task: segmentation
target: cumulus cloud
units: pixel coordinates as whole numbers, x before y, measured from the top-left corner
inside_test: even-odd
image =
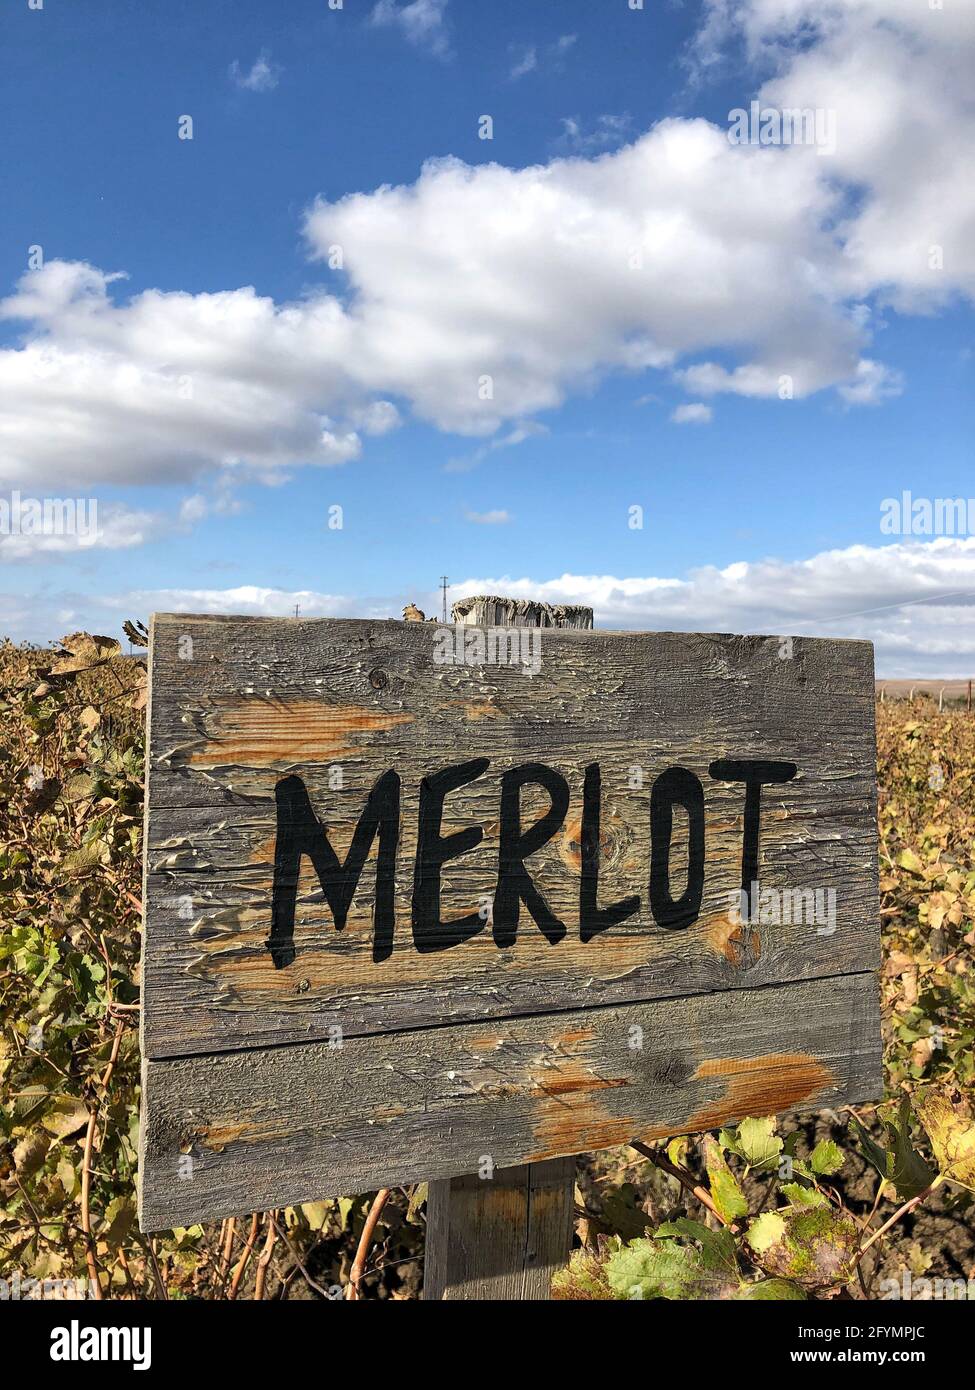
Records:
[[[0,562],[48,559],[62,555],[77,560],[89,551],[131,549],[156,539],[174,524],[172,519],[153,511],[133,509],[121,504],[99,506],[97,499],[19,499],[15,511],[22,514],[11,524],[11,498],[0,499]],[[198,518],[188,514],[180,517],[181,524],[190,524]]]
[[[861,545],[823,552],[801,561],[768,560],[698,568],[681,577],[566,574],[549,578],[473,575],[451,586],[452,599],[484,592],[593,606],[597,627],[604,629],[714,631],[857,638],[874,641],[879,678],[967,677],[975,666],[975,540],[944,537],[928,541],[910,539],[876,547]],[[30,601],[31,625],[9,612],[7,630],[31,637],[46,636],[81,618],[110,628],[113,616],[143,616],[162,611],[290,616],[297,604],[303,616],[399,618],[404,604],[414,600],[428,613],[439,612],[439,593],[413,591],[373,596],[243,585],[231,588],[136,589],[80,599],[71,595],[44,594]]]
[[[813,161],[780,157],[784,152],[729,144],[725,132],[705,121],[670,119],[615,153],[594,159],[568,158],[517,171],[490,164],[473,169],[453,158],[429,163],[416,184],[314,205],[305,226],[312,251],[325,260],[332,245],[343,245],[352,295],[349,310],[351,359],[412,400],[414,411],[445,429],[489,433],[506,418],[550,408],[606,371],[671,367],[681,358],[719,347],[747,357],[738,374],[712,366],[712,379],[689,390],[745,389],[754,394],[775,395],[781,374],[790,374],[796,396],[855,379],[867,334],[862,322],[830,287],[842,270],[843,254],[828,226],[840,196]]]
[[[863,545],[823,552],[807,560],[786,562],[775,559],[696,569],[685,578],[566,574],[545,580],[496,576],[471,576],[456,587],[455,593],[490,593],[593,606],[597,627],[624,629],[718,631],[859,638],[875,642],[878,674],[889,678],[932,675],[966,677],[975,666],[975,539],[939,538],[930,542],[910,541],[875,548]]]
[[[753,62],[773,66],[774,74],[760,90],[761,101],[779,109],[818,108],[836,111],[836,152],[822,160],[832,176],[861,194],[836,226],[844,254],[838,288],[850,295],[876,295],[907,313],[942,307],[956,292],[975,293],[975,190],[968,170],[968,153],[975,138],[975,94],[971,81],[975,20],[975,5],[948,3],[938,9],[920,0],[706,0],[706,21],[698,38],[697,54],[710,64],[737,38]]]
[[[706,424],[711,422],[713,415],[712,408],[706,404],[697,402],[680,404],[675,408],[670,417],[671,422],[678,424]]]
[[[451,56],[450,46],[445,17],[448,0],[415,0],[401,5],[395,0],[378,0],[371,14],[372,25],[398,28],[411,44],[426,49],[437,57],[446,58]]]
[[[77,561],[84,559],[86,552],[126,550],[189,532],[211,514],[228,514],[240,508],[234,496],[218,484],[211,498],[198,493],[183,498],[174,512],[134,508],[122,503],[104,503],[96,497],[27,497],[18,489],[0,497],[0,562],[63,558]]]
[[[392,402],[385,400],[376,400],[352,411],[352,421],[363,433],[373,436],[383,435],[397,428],[401,422],[399,412]]]
[[[451,586],[451,599],[484,592],[593,606],[597,627],[607,630],[733,631],[767,635],[829,636],[873,640],[879,678],[966,678],[975,667],[975,538],[941,538],[925,541],[911,539],[876,547],[860,545],[820,553],[800,561],[767,560],[701,567],[679,577],[566,574],[548,578],[472,575]],[[243,584],[235,587],[136,588],[97,594],[58,593],[49,588],[22,599],[0,594],[2,628],[13,637],[44,641],[82,624],[92,630],[115,631],[122,617],[146,617],[153,612],[228,613],[288,617],[298,605],[301,616],[399,618],[404,604],[412,600],[428,613],[440,612],[440,593],[412,588],[393,594],[367,595]]]
[[[23,347],[0,351],[0,478],[14,484],[38,478],[49,484],[137,483],[188,480],[208,470],[235,469],[266,477],[286,466],[302,463],[337,464],[358,456],[361,437],[349,422],[337,426],[324,408],[326,402],[341,412],[367,404],[361,388],[352,389],[341,373],[342,310],[328,295],[280,307],[249,289],[195,295],[149,290],[118,305],[108,291],[118,278],[81,263],[51,262],[24,277],[16,294],[0,304],[2,317],[28,320],[29,332]]]
[[[400,618],[406,600],[418,599],[428,612],[439,611],[439,597],[435,592],[370,597],[336,592],[284,589],[251,584],[229,587],[134,588],[104,593],[83,593],[72,590],[56,592],[49,585],[40,591],[20,598],[0,592],[0,628],[14,640],[48,641],[79,627],[121,636],[120,627],[123,618],[147,619],[154,613],[168,612],[278,617],[294,617],[296,606],[301,617],[325,617]]]
[[[870,405],[878,404],[883,400],[901,393],[904,384],[902,374],[870,359],[862,359],[858,365],[856,376],[852,382],[839,386],[839,394],[848,404],[855,405],[865,404]]]
[[[308,617],[393,616],[382,604],[380,612],[368,611],[371,605],[352,596],[305,590],[290,591],[246,584],[224,589],[210,588],[134,589],[121,594],[106,595],[100,602],[117,611],[145,613],[167,612],[235,614],[249,616],[292,616],[297,605],[300,615]]]
[[[126,299],[117,275],[80,263],[51,263],[25,277],[1,312],[22,325],[22,344],[0,351],[0,477],[8,480],[156,482],[230,471],[273,481],[291,466],[345,463],[360,454],[362,434],[396,426],[401,409],[438,428],[487,439],[506,425],[528,419],[614,372],[672,374],[699,401],[721,392],[768,398],[836,388],[850,406],[876,403],[900,389],[900,379],[871,346],[878,305],[927,314],[975,290],[975,187],[963,163],[975,141],[975,118],[966,69],[975,35],[975,6],[934,11],[911,0],[750,0],[736,7],[709,0],[711,46],[735,36],[772,68],[761,99],[791,105],[827,105],[837,111],[837,151],[822,158],[811,148],[734,145],[725,127],[700,119],[665,119],[620,149],[518,169],[446,159],[430,161],[412,184],[313,202],[303,221],[309,255],[326,264],[341,246],[344,282],[281,305],[247,287],[197,294],[149,290]],[[389,0],[372,13],[415,40],[436,43],[446,5],[429,0],[396,6]]]

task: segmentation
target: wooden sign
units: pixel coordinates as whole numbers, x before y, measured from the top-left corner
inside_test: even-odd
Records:
[[[882,1091],[876,969],[879,956],[872,647],[858,642],[707,635],[492,629],[422,623],[156,615],[151,640],[143,998],[142,1228],[150,1230],[404,1183],[441,1178],[717,1126],[747,1115],[858,1102]]]

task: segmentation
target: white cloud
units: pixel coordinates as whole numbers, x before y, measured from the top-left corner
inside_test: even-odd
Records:
[[[451,586],[451,600],[482,592],[593,606],[599,629],[714,631],[857,638],[874,641],[879,678],[968,677],[975,668],[975,539],[942,538],[927,541],[909,540],[875,547],[860,545],[820,553],[800,561],[767,560],[698,568],[683,577],[562,574],[545,580],[506,575],[472,576]],[[440,612],[440,594],[410,588],[399,593],[369,596],[244,584],[229,588],[130,589],[97,595],[43,591],[17,599],[0,594],[0,621],[4,630],[19,639],[46,640],[76,626],[108,632],[121,617],[147,618],[153,612],[234,613],[284,617],[292,615],[297,604],[302,616],[398,618],[406,601],[414,601],[429,614]]]
[[[48,586],[38,592],[16,596],[0,592],[0,629],[14,641],[52,642],[65,633],[80,629],[121,637],[122,618],[136,618],[145,621],[152,613],[169,612],[281,617],[294,616],[296,604],[302,617],[330,617],[399,618],[407,598],[418,598],[428,612],[439,611],[435,593],[383,596],[372,599],[346,594],[303,590],[291,591],[257,585],[247,584],[227,588],[191,587],[163,589],[138,588],[101,594],[70,591],[55,592]]]
[[[26,518],[19,529],[8,526],[6,509],[0,539],[0,562],[49,559],[57,555],[79,560],[88,552],[95,550],[121,550],[135,548],[159,537],[172,525],[172,521],[159,513],[129,508],[121,504],[99,505],[97,499],[36,499],[54,504],[46,523],[42,512],[38,510],[36,523]],[[9,499],[4,499],[4,507],[9,506]],[[66,503],[69,511],[62,511]]]
[[[250,289],[195,295],[150,290],[116,306],[108,291],[115,279],[87,265],[51,262],[22,279],[18,293],[0,304],[0,316],[28,318],[30,330],[23,348],[0,350],[0,478],[12,484],[78,485],[178,481],[226,469],[268,479],[288,465],[342,463],[360,453],[361,441],[351,421],[338,426],[323,407],[328,403],[342,413],[368,405],[364,391],[341,374],[342,311],[335,300],[326,296],[279,307]]]
[[[825,175],[857,189],[860,196],[836,228],[843,247],[843,265],[836,287],[848,295],[876,294],[906,312],[939,308],[958,292],[975,293],[975,186],[970,176],[968,153],[975,141],[975,96],[971,80],[975,35],[975,5],[947,0],[941,9],[922,0],[733,0],[707,0],[708,18],[697,47],[710,62],[718,57],[731,39],[740,37],[753,60],[772,64],[776,71],[759,93],[763,102],[780,108],[824,108],[837,112],[837,152],[822,161]]]
[[[197,493],[184,497],[175,513],[133,508],[121,503],[103,503],[97,497],[81,498],[26,497],[17,490],[17,506],[13,502],[14,493],[0,497],[0,562],[39,560],[60,557],[79,561],[84,559],[87,552],[129,550],[175,535],[189,533],[211,513],[228,514],[239,509],[239,505],[227,490],[218,485],[212,499]]]
[[[229,69],[229,76],[237,87],[253,92],[263,92],[273,90],[278,84],[282,70],[279,64],[272,63],[268,50],[263,49],[249,70],[244,71],[238,60],[234,60]]]
[[[274,481],[292,466],[346,462],[361,452],[361,434],[395,426],[399,408],[439,428],[487,439],[507,423],[523,421],[616,372],[669,371],[700,401],[722,391],[775,400],[786,376],[796,397],[836,387],[849,405],[870,404],[900,390],[900,380],[870,346],[878,304],[906,312],[934,312],[960,294],[975,295],[975,187],[964,164],[975,141],[975,116],[966,72],[975,20],[903,0],[829,0],[746,0],[740,15],[712,0],[709,10],[774,65],[762,100],[829,106],[837,111],[837,153],[821,158],[812,148],[732,145],[725,128],[700,119],[665,119],[621,149],[518,169],[446,159],[428,162],[414,183],[314,202],[304,220],[309,254],[326,263],[335,244],[343,247],[343,293],[317,290],[280,305],[246,287],[199,295],[151,290],[125,299],[115,276],[85,264],[53,262],[24,278],[1,312],[23,321],[23,345],[0,350],[0,478],[12,483],[164,482],[232,472]],[[436,33],[446,6],[379,6],[377,23],[394,23],[414,37]],[[931,270],[930,246],[941,247],[943,269]]]
[[[517,80],[538,68],[538,56],[536,46],[527,46],[519,50],[520,57],[515,57],[510,70],[509,77],[512,81]]]
[[[465,510],[465,519],[470,522],[481,525],[501,525],[510,523],[513,519],[510,513],[504,509],[495,509],[480,513],[470,510]]]
[[[371,14],[371,23],[377,26],[393,26],[399,28],[409,42],[421,48],[425,48],[437,57],[446,58],[451,56],[445,17],[448,0],[415,0],[401,5],[395,0],[378,0]]]
[[[514,578],[508,575],[472,576],[450,586],[452,601],[474,593],[492,593],[593,606],[597,627],[604,629],[713,631],[858,638],[875,642],[878,677],[967,677],[975,667],[975,539],[938,538],[825,551],[801,561],[766,560],[695,569],[683,577],[564,574],[550,579]],[[376,597],[242,585],[227,589],[135,590],[82,601],[75,596],[45,595],[30,602],[34,622],[25,635],[37,636],[42,621],[54,632],[64,626],[55,613],[72,607],[76,621],[94,621],[93,612],[143,617],[155,611],[171,611],[289,616],[297,603],[303,616],[399,617],[406,601],[414,601],[429,614],[439,612],[439,593],[411,591]],[[22,631],[10,614],[7,630]]]
[[[709,565],[693,571],[685,578],[566,574],[543,581],[506,576],[470,577],[455,587],[455,594],[490,593],[593,606],[597,626],[610,629],[723,631],[868,639],[875,643],[878,674],[889,678],[933,675],[965,677],[975,668],[975,539],[942,538],[874,547],[861,545],[821,553],[803,561],[736,562],[721,569]]]
[[[303,617],[391,616],[388,612],[372,614],[362,611],[362,601],[347,595],[325,593],[305,590],[289,591],[254,585],[241,585],[233,588],[190,588],[143,590],[135,589],[122,594],[107,595],[100,601],[112,609],[144,615],[158,612],[214,613],[253,616],[292,616],[297,605]]]
[[[399,427],[401,420],[398,410],[392,402],[385,400],[376,400],[352,412],[352,422],[367,435],[376,436],[383,435]]]
[[[730,146],[723,132],[703,121],[667,120],[626,148],[597,159],[561,159],[519,171],[488,164],[473,169],[453,159],[430,162],[415,185],[315,205],[307,219],[308,240],[321,257],[340,243],[353,293],[349,315],[349,360],[387,388],[411,398],[415,412],[442,428],[489,434],[504,420],[558,405],[571,390],[587,387],[604,371],[667,367],[679,357],[718,345],[768,356],[765,372],[793,371],[797,395],[855,377],[864,330],[822,290],[841,255],[822,225],[835,197],[809,162],[766,157],[769,151]],[[487,398],[478,389],[486,377],[493,387]],[[483,228],[483,236],[471,239],[471,226]]]
[[[896,396],[902,392],[904,383],[902,374],[887,367],[883,364],[869,359],[862,359],[858,365],[856,376],[853,382],[838,387],[840,396],[851,405],[870,405],[877,404],[884,399]]]
[[[179,520],[183,525],[192,526],[205,518],[210,510],[210,506],[206,498],[200,494],[194,494],[184,498],[181,503],[179,513]]]
[[[713,412],[711,407],[703,403],[693,402],[695,403],[684,403],[677,406],[670,416],[671,422],[678,424],[706,424],[712,422]]]
[[[614,145],[619,145],[626,139],[632,125],[632,118],[625,114],[601,114],[589,126],[578,116],[562,118],[562,144],[576,154],[589,155]]]
[[[457,456],[450,459],[442,471],[450,473],[459,473],[468,472],[479,466],[490,454],[498,450],[517,446],[529,439],[547,435],[549,432],[547,427],[533,421],[525,421],[517,424],[503,434],[499,434],[466,456]]]
[[[562,67],[562,61],[571,48],[576,44],[577,34],[566,34],[560,36],[555,42],[540,49],[535,45],[512,46],[510,50],[512,63],[509,73],[509,80],[514,81],[533,72],[552,69],[557,70]]]

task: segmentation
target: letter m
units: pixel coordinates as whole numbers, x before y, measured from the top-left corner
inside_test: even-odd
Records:
[[[394,919],[395,862],[399,831],[400,779],[393,769],[383,774],[374,785],[354,831],[352,842],[344,862],[340,862],[312,808],[306,787],[300,778],[293,775],[279,780],[275,788],[276,828],[271,933],[267,943],[276,970],[294,963],[294,920],[302,856],[310,858],[339,932],[343,929],[368,854],[378,832],[379,842],[375,892],[373,960],[381,961],[391,954]]]

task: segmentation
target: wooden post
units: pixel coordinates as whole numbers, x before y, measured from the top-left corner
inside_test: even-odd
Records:
[[[574,1207],[575,1158],[569,1157],[496,1170],[491,1178],[472,1175],[431,1183],[428,1192],[426,1242],[423,1296],[424,1300],[548,1300],[553,1274],[567,1263],[572,1243]]]
[[[538,601],[481,595],[461,599],[452,606],[453,622],[468,626],[489,627],[507,626],[517,627],[564,628],[588,630],[593,629],[593,610],[589,607],[574,605],[552,605]]]
[[[423,1300],[548,1300],[553,1273],[568,1262],[573,1234],[575,1159],[570,1157],[493,1170],[491,1176],[469,1175],[430,1183],[428,1194]],[[453,604],[452,615],[456,623],[474,626],[562,627],[592,629],[593,609],[477,595]]]
[[[972,709],[972,680],[968,679],[967,700],[968,713],[971,715]]]

